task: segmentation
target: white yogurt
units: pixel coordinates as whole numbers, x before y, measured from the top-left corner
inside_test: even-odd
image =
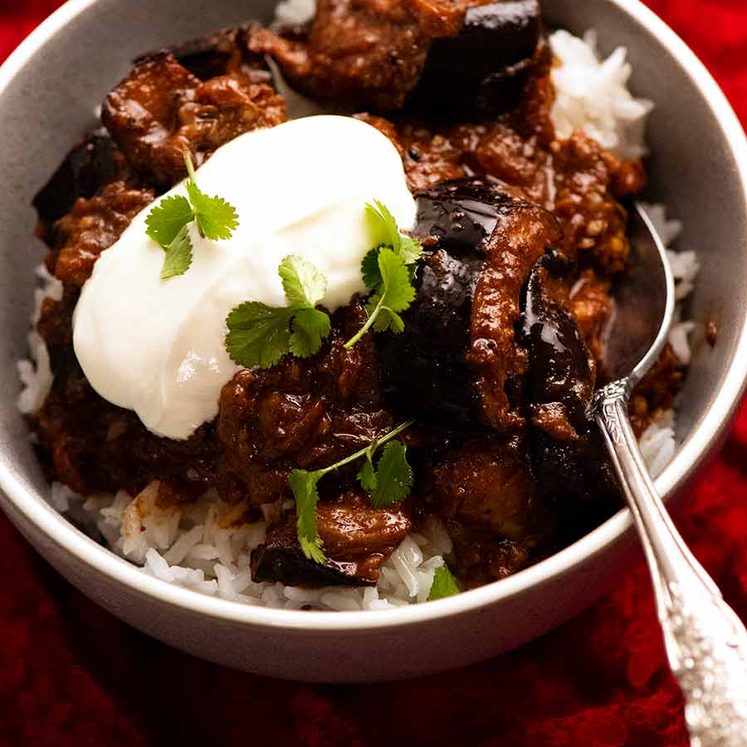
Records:
[[[146,235],[146,222],[150,207],[139,214],[117,242],[100,256],[90,279],[85,283],[74,316],[74,348],[85,375],[95,390],[111,403],[135,411],[151,432],[180,440],[217,415],[220,390],[238,371],[224,349],[225,317],[232,308],[247,299],[281,307],[286,303],[277,269],[283,257],[294,253],[312,262],[328,279],[328,291],[321,303],[332,311],[348,303],[353,294],[364,290],[359,263],[376,241],[364,216],[365,203],[380,199],[391,211],[402,229],[413,227],[416,205],[407,187],[402,162],[394,145],[374,127],[349,117],[317,116],[242,135],[219,149],[197,172],[197,184],[206,194],[221,196],[237,208],[240,224],[230,240],[215,242],[202,238],[192,226],[193,263],[187,274],[161,281],[164,251]],[[186,194],[183,183],[168,194]]]

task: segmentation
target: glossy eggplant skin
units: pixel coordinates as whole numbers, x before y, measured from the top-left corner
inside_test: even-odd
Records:
[[[559,406],[569,425],[576,429],[585,429],[589,420],[589,410],[595,383],[595,374],[588,349],[575,321],[559,300],[553,297],[551,289],[553,277],[560,279],[568,275],[571,269],[569,261],[555,250],[549,250],[536,264],[529,277],[525,291],[522,319],[523,333],[529,353],[528,394],[532,407]]]
[[[531,420],[530,431],[530,457],[536,482],[548,503],[563,501],[562,523],[568,533],[576,534],[597,523],[610,511],[609,507],[619,505],[619,496],[610,462],[600,433],[593,419],[591,405],[595,387],[595,369],[585,342],[573,318],[553,291],[553,281],[566,279],[572,268],[570,262],[555,250],[549,250],[536,264],[527,282],[524,299],[522,330],[529,357],[529,371],[526,393]]]
[[[106,185],[114,181],[118,174],[117,149],[106,129],[100,128],[87,135],[83,142],[71,151],[49,181],[36,196],[33,201],[46,236],[51,228],[52,224],[69,212],[78,198],[91,198]]]
[[[248,40],[253,28],[252,24],[235,28],[225,29],[179,44],[170,46],[166,49],[176,58],[179,63],[200,80],[206,81],[219,76],[234,73],[242,73],[248,75],[255,81],[270,82],[271,74],[262,57],[249,51]]]
[[[542,25],[539,0],[509,0],[467,8],[462,28],[456,36],[436,39],[432,42],[420,80],[410,95],[408,104],[420,110],[431,120],[495,117],[516,107],[535,64],[535,60],[542,38]]]
[[[488,240],[497,223],[496,197],[491,184],[478,178],[442,183],[417,195],[417,217],[414,235],[426,241],[424,260],[416,275],[416,299],[404,315],[405,333],[399,335],[383,334],[376,337],[382,391],[386,404],[397,411],[417,416],[421,420],[440,422],[473,423],[479,419],[479,401],[470,384],[473,375],[467,360],[470,343],[470,326],[474,292],[483,264],[484,243]]]
[[[383,396],[388,406],[399,412],[417,414],[420,419],[466,423],[475,421],[479,415],[479,403],[469,383],[472,376],[467,360],[470,338],[470,320],[474,290],[481,267],[480,258],[473,256],[456,256],[443,249],[427,254],[423,266],[418,270],[416,300],[405,316],[406,333],[401,335],[378,335],[377,346]]]
[[[251,558],[252,578],[257,582],[278,582],[289,585],[313,588],[328,586],[374,586],[376,582],[361,578],[357,574],[358,566],[356,562],[336,561],[328,558],[322,565],[306,558],[303,554],[299,545],[294,527],[282,527],[270,532],[264,544],[252,551]]]

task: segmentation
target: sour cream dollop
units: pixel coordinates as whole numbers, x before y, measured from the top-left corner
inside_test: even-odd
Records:
[[[400,156],[389,139],[372,126],[349,117],[317,116],[288,122],[273,128],[246,133],[220,148],[197,172],[196,181],[203,192],[225,198],[238,210],[240,224],[230,240],[215,242],[200,237],[194,225],[190,230],[194,248],[192,266],[186,274],[163,281],[159,279],[165,252],[145,234],[149,208],[140,213],[114,245],[102,253],[81,293],[74,316],[74,349],[88,381],[103,398],[120,407],[134,410],[149,430],[164,437],[184,439],[217,415],[221,389],[239,370],[224,351],[225,319],[229,311],[243,301],[259,301],[272,306],[287,305],[277,269],[282,259],[291,253],[307,259],[328,277],[328,291],[321,303],[331,311],[347,304],[354,293],[365,291],[359,264],[375,242],[363,213],[365,204],[379,199],[390,209],[402,230],[413,227],[416,204],[408,189]],[[168,194],[187,194],[183,183]]]

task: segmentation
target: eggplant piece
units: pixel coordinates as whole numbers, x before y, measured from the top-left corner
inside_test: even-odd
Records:
[[[327,586],[372,586],[376,584],[375,580],[360,579],[358,572],[358,563],[354,561],[343,562],[327,559],[324,564],[319,564],[305,557],[298,543],[295,527],[288,525],[270,531],[264,543],[251,552],[252,579],[256,582],[278,582],[288,585],[312,588]]]
[[[262,56],[250,52],[248,42],[253,26],[243,26],[236,28],[224,29],[186,42],[170,46],[166,49],[174,56],[181,65],[202,81],[232,73],[240,72],[252,78],[254,82],[271,82],[272,76]],[[146,55],[135,61],[137,64],[152,55]]]
[[[417,195],[418,213],[414,234],[423,239],[427,253],[415,277],[416,299],[403,316],[405,331],[402,335],[382,334],[376,336],[382,390],[387,406],[425,421],[484,425],[501,430],[520,423],[513,406],[518,402],[525,355],[515,339],[514,327],[520,312],[520,294],[532,265],[559,233],[555,219],[541,208],[518,199],[499,184],[483,179],[473,178],[442,183]]]
[[[478,257],[456,257],[443,249],[427,255],[417,277],[418,286],[416,300],[404,316],[406,331],[403,335],[377,335],[376,340],[383,396],[388,406],[398,412],[417,414],[425,419],[449,420],[460,423],[471,423],[479,418],[479,399],[468,383],[473,375],[466,360],[469,351],[471,310],[475,287],[482,265]]]
[[[436,249],[427,252],[415,279],[417,291],[415,301],[404,315],[405,331],[402,335],[375,335],[381,378],[382,393],[388,406],[397,411],[413,414],[425,419],[472,423],[479,419],[479,400],[471,386],[472,372],[467,361],[470,344],[471,313],[476,284],[483,265],[484,244],[495,229],[498,218],[493,185],[479,178],[442,183],[417,195],[417,217],[414,235],[422,239],[437,240]]]
[[[434,237],[443,245],[458,250],[482,254],[483,243],[490,237],[494,230],[499,217],[499,207],[507,203],[507,196],[499,192],[496,185],[486,179],[470,178],[439,183],[433,187],[417,195],[417,210],[416,225],[413,233],[417,238],[426,239]]]
[[[179,63],[199,79],[204,81],[227,73],[230,65],[238,50],[237,45],[237,40],[240,33],[238,29],[219,31],[202,37],[168,47],[168,51],[177,59]],[[135,65],[140,62],[142,58],[135,61]]]
[[[588,424],[590,404],[595,385],[595,368],[582,335],[575,321],[559,299],[553,297],[552,289],[553,281],[566,278],[571,269],[569,259],[552,249],[541,257],[532,270],[526,286],[523,313],[523,330],[530,356],[528,382],[530,399],[535,410],[545,409],[549,415],[566,417],[571,428],[583,430]]]
[[[538,260],[528,279],[524,295],[523,332],[529,356],[529,368],[526,393],[531,414],[530,455],[537,484],[547,501],[565,504],[559,518],[562,532],[572,539],[599,523],[619,504],[619,494],[603,440],[591,414],[591,403],[595,386],[596,370],[583,337],[572,316],[563,305],[560,281],[566,280],[573,267],[566,257],[551,250]]]
[[[71,151],[49,181],[35,197],[33,203],[44,229],[46,236],[54,223],[69,212],[78,198],[91,198],[105,186],[115,180],[121,171],[122,166],[116,146],[106,128],[99,128],[88,134],[82,143]]]
[[[317,508],[317,525],[327,558],[324,564],[318,564],[304,557],[298,542],[295,516],[291,514],[282,518],[279,524],[271,528],[264,543],[252,552],[251,563],[253,578],[257,581],[279,581],[289,585],[315,587],[332,585],[339,586],[362,586],[375,585],[378,580],[381,566],[411,530],[412,524],[408,507],[402,504],[384,509],[372,509],[368,497],[357,491],[351,490],[330,501],[323,501]]]
[[[537,54],[542,38],[542,24],[539,0],[510,0],[467,8],[461,31],[455,36],[434,39],[430,47],[422,74],[408,101],[409,105],[421,110],[431,119],[492,118],[515,108],[536,65]]]

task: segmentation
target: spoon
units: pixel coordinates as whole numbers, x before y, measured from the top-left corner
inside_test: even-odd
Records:
[[[643,545],[652,580],[669,663],[686,699],[685,715],[693,747],[745,747],[747,743],[747,630],[732,609],[725,603],[717,587],[686,546],[663,505],[645,465],[628,418],[629,395],[659,357],[667,341],[674,313],[674,282],[662,242],[644,209],[638,204],[631,213],[631,253],[629,267],[615,294],[616,310],[605,339],[605,383],[594,396],[594,417],[603,433],[614,466]]]

